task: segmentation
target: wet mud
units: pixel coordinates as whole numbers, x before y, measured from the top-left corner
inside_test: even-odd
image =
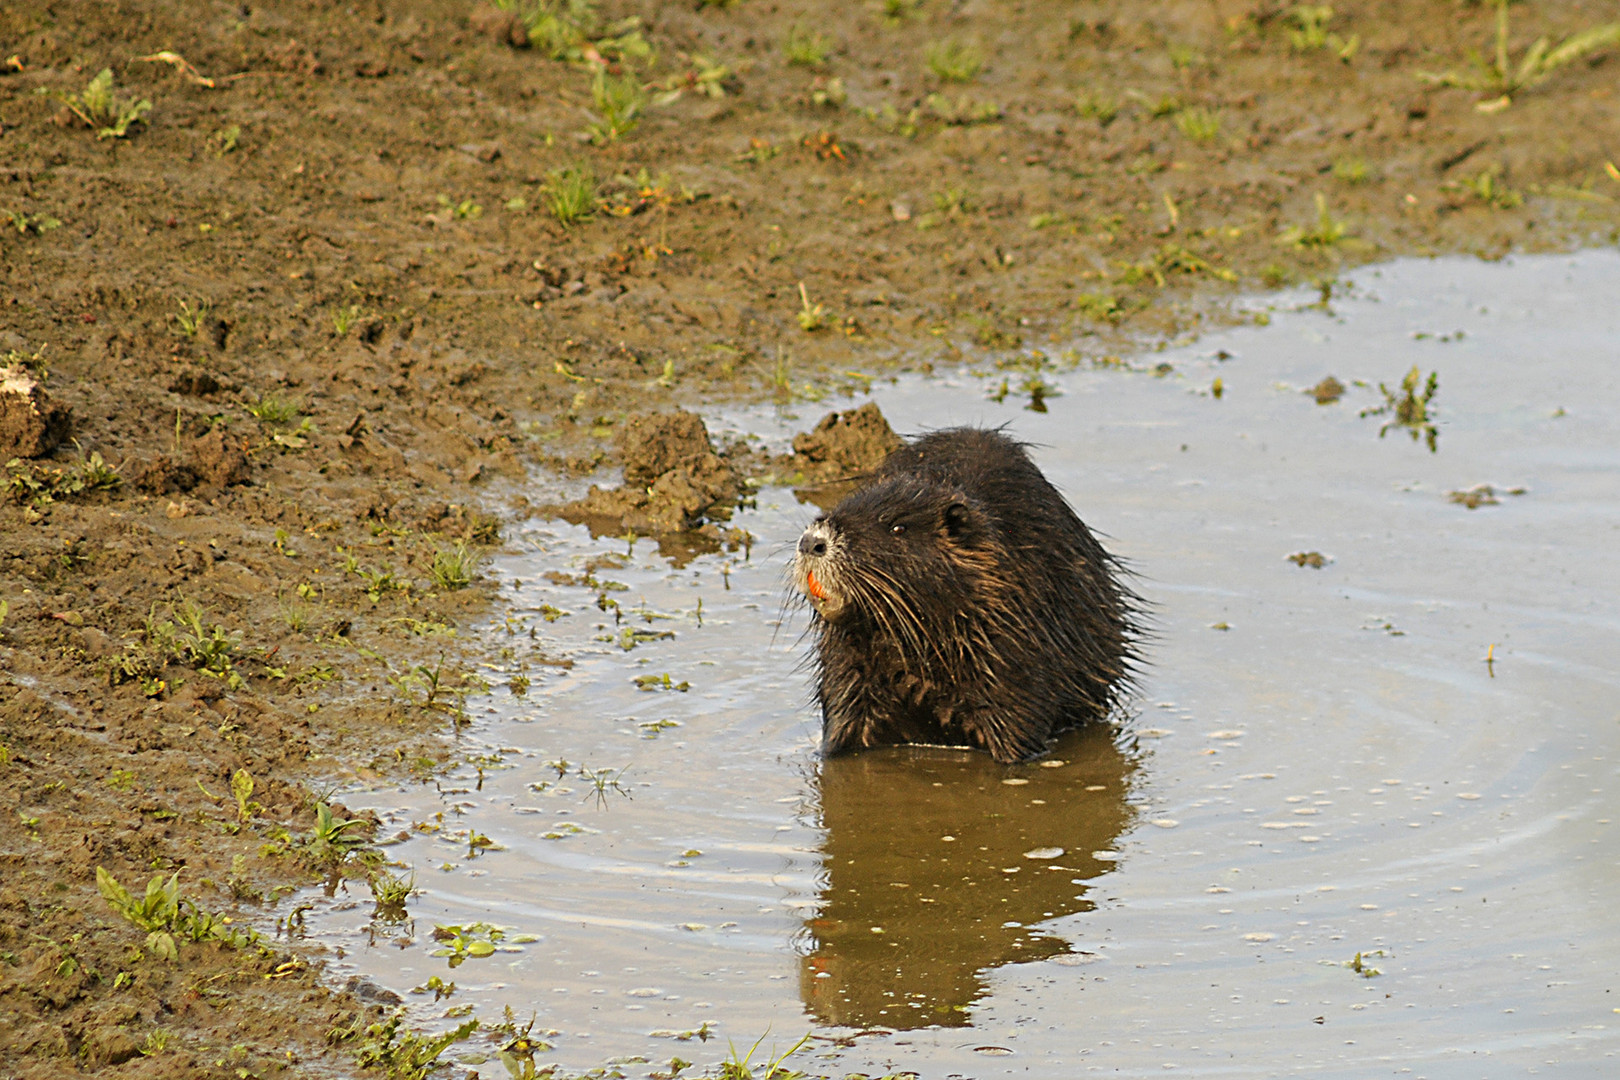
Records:
[[[1470,69],[1469,50],[1495,55],[1492,9],[1356,3],[1317,19],[1248,3],[855,5],[831,27],[814,10],[749,1],[738,5],[210,4],[9,4],[0,15],[0,858],[0,1075],[346,1075],[399,1049],[394,990],[324,979],[291,896],[320,883],[364,898],[389,886],[370,815],[349,816],[338,791],[438,777],[488,689],[481,627],[497,594],[487,561],[541,505],[610,535],[650,534],[678,559],[751,550],[733,517],[763,487],[794,484],[815,500],[878,458],[894,433],[850,399],[895,373],[990,364],[1011,400],[1044,401],[1054,366],[1115,368],[1131,347],[1258,315],[1229,306],[1245,290],[1333,279],[1349,266],[1392,255],[1529,250],[1612,242],[1619,222],[1613,49],[1584,51],[1519,88]],[[1614,17],[1609,4],[1515,5],[1505,45],[1517,63],[1544,34],[1556,45]],[[768,401],[797,417],[777,443],[708,432],[690,410]],[[130,918],[97,883],[98,868],[138,898],[178,873],[179,900]],[[539,687],[567,658],[540,655],[521,678]],[[499,1029],[474,1036],[486,1049],[516,1036]]]

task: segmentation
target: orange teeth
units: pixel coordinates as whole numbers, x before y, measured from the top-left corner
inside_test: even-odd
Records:
[[[827,600],[827,595],[824,589],[818,581],[812,571],[807,571],[807,591],[811,597],[817,600]]]

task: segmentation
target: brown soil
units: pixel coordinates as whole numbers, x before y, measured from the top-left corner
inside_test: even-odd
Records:
[[[867,465],[888,428],[848,415],[858,454],[818,427],[784,463],[710,445],[696,418],[647,418],[681,404],[769,397],[788,402],[861,387],[873,374],[975,358],[1035,380],[1045,364],[1099,362],[1128,343],[1192,331],[1240,289],[1330,277],[1344,263],[1403,253],[1505,251],[1613,240],[1620,222],[1615,49],[1570,63],[1504,105],[1488,93],[1426,86],[1417,74],[1465,69],[1468,49],[1491,52],[1492,8],[1479,4],[1344,3],[1314,38],[1284,6],[1237,0],[1013,4],[851,3],[833,20],[811,4],[604,2],[591,39],[555,60],[519,19],[469,2],[63,4],[18,0],[0,17],[0,355],[0,440],[9,492],[0,506],[0,1077],[55,1077],[72,1068],[166,1077],[354,1073],[364,1037],[328,1036],[380,1018],[387,994],[324,987],[300,955],[295,920],[278,890],[320,879],[335,863],[309,844],[318,791],[350,777],[437,769],[472,666],[453,630],[481,617],[489,595],[455,574],[459,555],[497,541],[499,522],[527,511],[519,487],[538,465],[550,500],[600,472],[592,514],[616,529],[711,528],[706,543],[739,543],[724,521],[746,475],[816,483]],[[169,961],[97,894],[97,866],[133,890],[178,870],[182,894],[200,909],[293,928],[260,947],[183,942]],[[654,89],[635,129],[591,145],[592,70],[600,59]],[[1575,1],[1513,6],[1512,54],[1614,17],[1612,3]],[[120,137],[101,137],[51,93],[78,94],[106,67],[120,96],[152,104]],[[565,227],[547,212],[569,167],[594,177],[594,214]],[[931,44],[964,42],[984,63],[968,81],[946,82],[924,62]],[[635,13],[654,60],[601,41]],[[790,63],[784,45],[820,27],[828,38]],[[256,785],[244,810],[229,793],[240,770]],[[623,462],[633,488],[606,494]]]

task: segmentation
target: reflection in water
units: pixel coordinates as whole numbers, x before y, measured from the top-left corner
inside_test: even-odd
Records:
[[[1037,960],[1071,951],[1068,942],[1035,928],[1042,921],[1092,909],[1087,882],[1112,868],[1111,849],[1133,818],[1124,796],[1137,764],[1118,749],[1112,728],[1098,726],[1065,734],[1047,760],[1008,769],[982,753],[934,748],[889,747],[823,761],[818,779],[824,875],[818,914],[806,921],[800,969],[801,997],[819,1022],[840,1026],[906,1028],[967,1025],[969,1006],[984,992],[983,971],[1006,964]]]

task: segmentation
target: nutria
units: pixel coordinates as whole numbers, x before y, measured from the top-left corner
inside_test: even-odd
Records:
[[[825,753],[895,743],[970,745],[985,749],[1002,763],[1039,755],[1055,731],[1107,715],[1132,675],[1140,600],[1121,580],[1122,570],[1028,457],[1024,446],[997,430],[954,428],[928,434],[892,452],[865,484],[815,521],[799,539],[793,574],[814,612],[816,696],[822,710]]]

